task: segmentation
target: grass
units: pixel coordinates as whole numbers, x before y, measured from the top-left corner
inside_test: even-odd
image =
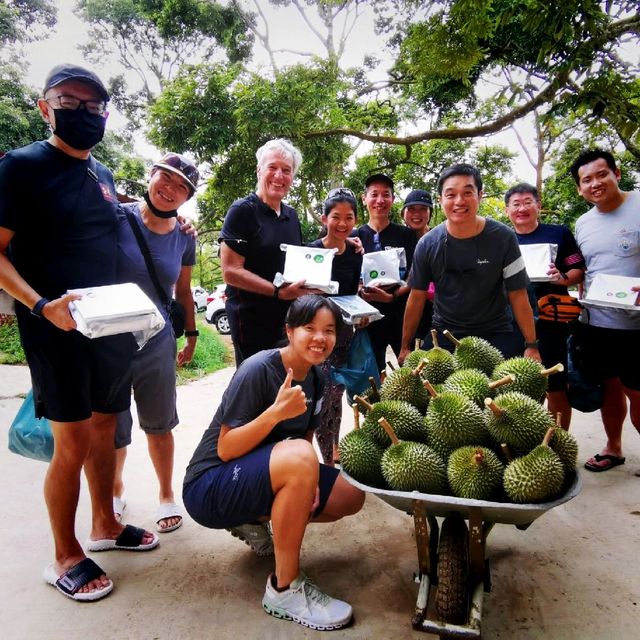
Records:
[[[199,378],[225,367],[232,365],[233,361],[232,355],[224,342],[216,331],[204,319],[204,314],[200,314],[197,319],[197,327],[200,332],[193,361],[187,365],[177,369],[177,384],[182,384]],[[17,322],[12,318],[0,324],[0,364],[26,364],[25,356],[20,343]],[[178,351],[184,346],[185,338],[178,339]]]
[[[217,332],[204,319],[203,313],[197,317],[196,326],[200,333],[198,338],[193,360],[189,364],[177,369],[177,384],[182,384],[196,379],[230,365],[232,359],[229,350]],[[182,349],[185,343],[185,338],[183,337],[178,340],[178,352]]]
[[[3,321],[0,325],[0,364],[25,364],[26,362],[24,353],[20,341],[17,323],[14,316],[3,317]]]

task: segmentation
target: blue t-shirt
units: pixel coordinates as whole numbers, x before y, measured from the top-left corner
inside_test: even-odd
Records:
[[[243,361],[235,373],[223,395],[219,406],[210,424],[197,447],[187,468],[184,484],[188,484],[209,469],[224,463],[217,454],[217,444],[222,424],[230,428],[243,426],[255,419],[273,404],[286,375],[279,349],[269,349],[260,352]],[[292,385],[301,385],[307,399],[307,409],[305,413],[294,418],[278,423],[258,446],[291,438],[302,438],[311,430],[317,427],[322,401],[324,378],[319,367],[313,366],[304,381],[293,380]]]
[[[147,228],[142,221],[138,202],[120,206],[133,213],[148,247],[158,279],[167,298],[171,299],[173,295],[173,288],[179,276],[182,266],[193,266],[195,262],[195,238],[181,232],[178,224],[168,234],[159,234]],[[150,276],[141,250],[123,210],[119,215],[117,239],[118,253],[118,282],[135,282],[148,295],[162,313],[165,319],[168,319],[168,311],[164,306]]]

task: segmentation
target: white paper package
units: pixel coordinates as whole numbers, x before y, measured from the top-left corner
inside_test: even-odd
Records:
[[[558,246],[557,244],[542,244],[530,244],[520,245],[521,253],[525,263],[525,267],[530,281],[535,282],[549,282],[551,277],[547,275],[551,264],[555,263]]]
[[[357,326],[364,320],[371,322],[384,318],[384,316],[380,311],[357,295],[347,295],[343,296],[332,296],[331,300],[337,304],[341,310],[344,321],[348,324]]]
[[[281,244],[279,248],[286,253],[284,270],[282,274],[276,274],[274,281],[274,286],[281,286],[281,284],[296,282],[300,280],[305,280],[305,287],[317,289],[329,294],[338,293],[338,283],[331,280],[331,274],[333,257],[338,250],[334,248],[330,249]]]
[[[364,287],[375,286],[380,287],[406,284],[401,278],[401,268],[406,267],[406,260],[404,248],[391,248],[382,251],[367,253],[363,255],[362,273]]]
[[[165,323],[164,318],[150,298],[133,282],[114,285],[109,285],[69,290],[68,293],[82,294],[82,298],[71,302],[69,308],[72,316],[76,322],[78,331],[90,339],[129,332],[133,334],[140,348],[152,337],[161,331]]]
[[[624,309],[635,313],[640,311],[640,306],[638,306],[639,295],[637,291],[632,291],[632,287],[640,285],[640,277],[638,278],[605,274],[597,274],[594,278],[586,294],[584,299],[580,300],[581,304],[588,306],[606,307],[613,308]]]

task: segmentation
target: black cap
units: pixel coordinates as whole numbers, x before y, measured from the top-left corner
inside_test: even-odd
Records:
[[[410,205],[414,204],[418,204],[430,207],[434,205],[431,196],[427,191],[418,189],[416,190],[412,190],[406,197],[404,201],[402,209],[403,209]]]
[[[381,173],[377,173],[367,177],[365,181],[365,190],[371,183],[384,183],[390,186],[391,190],[394,191],[394,183],[392,179],[388,175]]]
[[[199,179],[199,172],[196,166],[190,159],[183,155],[178,153],[168,152],[158,161],[153,163],[153,167],[165,169],[182,177],[187,183],[191,189],[191,196],[196,192]]]
[[[95,88],[105,102],[109,101],[109,95],[104,85],[97,75],[91,71],[79,66],[70,64],[61,64],[52,69],[46,78],[43,93],[44,95],[50,89],[66,81],[75,80],[89,84]]]

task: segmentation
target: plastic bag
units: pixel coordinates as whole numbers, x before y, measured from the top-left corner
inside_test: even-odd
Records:
[[[363,254],[362,273],[364,287],[374,286],[381,287],[385,286],[402,285],[406,283],[402,280],[403,270],[403,262],[406,266],[405,252],[404,248],[391,248],[386,250]]]
[[[54,444],[50,423],[47,418],[36,418],[32,390],[29,390],[8,431],[8,447],[10,451],[28,458],[49,462],[53,456]]]
[[[334,384],[341,384],[345,386],[350,402],[355,394],[360,394],[370,386],[369,378],[373,377],[377,385],[380,386],[380,379],[374,352],[368,335],[365,330],[357,330],[351,343],[347,357],[347,361],[344,367],[340,368],[331,367],[331,377]]]

